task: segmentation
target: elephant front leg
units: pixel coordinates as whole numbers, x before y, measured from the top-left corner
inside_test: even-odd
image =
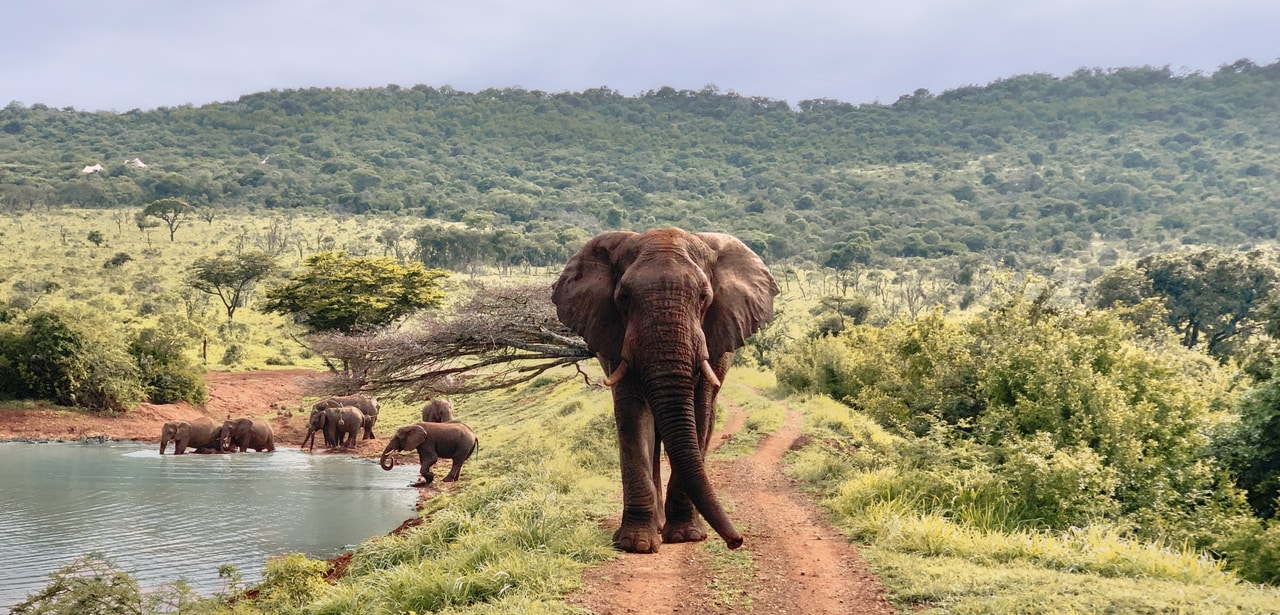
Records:
[[[421,480],[410,486],[419,487],[424,487],[433,483],[434,476],[430,469],[439,458],[434,451],[423,449],[419,449]]]
[[[658,494],[653,474],[654,462],[655,430],[653,416],[645,404],[639,398],[618,392],[621,386],[615,386],[615,414],[618,430],[623,493],[623,510],[621,524],[613,536],[614,547],[633,553],[653,553],[658,551],[661,542],[660,531],[661,527]]]
[[[703,541],[708,537],[708,528],[700,518],[687,493],[676,477],[669,482],[665,510],[667,521],[663,529],[663,540],[670,543]],[[718,394],[719,387],[714,386],[705,379],[700,379],[695,392],[695,418],[699,445],[704,463],[709,447],[716,416],[715,400]],[[723,382],[732,363],[733,353],[726,353],[711,363],[718,380]]]

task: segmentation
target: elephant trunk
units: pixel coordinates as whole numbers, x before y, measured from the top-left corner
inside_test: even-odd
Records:
[[[389,471],[393,469],[395,464],[394,457],[391,456],[392,453],[398,450],[394,438],[385,448],[379,459],[379,466],[383,469]]]
[[[160,444],[159,454],[164,456],[169,440],[166,438],[162,438]]]
[[[705,471],[704,456],[700,446],[695,417],[694,393],[699,367],[691,363],[666,366],[665,375],[653,378],[647,387],[650,406],[654,412],[661,439],[667,450],[673,474],[680,482],[694,505],[712,527],[724,540],[728,548],[735,549],[742,545],[743,538],[733,525],[717,498]]]

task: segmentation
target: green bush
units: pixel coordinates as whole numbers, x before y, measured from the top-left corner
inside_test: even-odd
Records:
[[[913,322],[897,321],[880,329],[860,324],[835,337],[801,340],[778,364],[778,381],[785,390],[829,395],[870,416],[917,446],[931,440],[935,466],[921,465],[922,474],[901,485],[929,511],[935,502],[1013,498],[1020,503],[1009,523],[1059,529],[1104,521],[1131,527],[1141,537],[1185,541],[1201,548],[1226,530],[1242,511],[1239,491],[1224,480],[1223,465],[1210,455],[1209,432],[1226,417],[1232,403],[1229,374],[1207,356],[1180,346],[1168,336],[1152,336],[1112,311],[1075,312],[1058,310],[1036,300],[1015,297],[988,313],[959,322],[933,312]],[[936,455],[973,449],[956,467],[984,469],[959,481]]]
[[[143,389],[138,368],[112,325],[86,310],[73,312],[41,312],[31,315],[24,324],[25,328],[6,350],[9,354],[6,361],[16,373],[19,390],[13,391],[15,397],[46,399],[62,405],[110,411],[124,411],[142,398]]]
[[[1238,485],[1248,493],[1248,501],[1257,514],[1266,518],[1277,518],[1277,504],[1280,499],[1280,370],[1279,369],[1241,398],[1239,423],[1225,427],[1218,441],[1218,448],[1234,472]]]
[[[1224,555],[1230,567],[1243,578],[1253,582],[1280,585],[1280,523],[1273,522],[1269,523],[1255,520],[1244,524],[1216,547]]]
[[[160,318],[156,327],[143,328],[130,343],[129,352],[138,363],[142,381],[148,397],[152,403],[163,404],[184,401],[194,404],[200,404],[207,400],[207,392],[202,371],[196,367],[183,351],[184,346],[199,334],[198,328],[185,319],[176,315],[165,315]]]

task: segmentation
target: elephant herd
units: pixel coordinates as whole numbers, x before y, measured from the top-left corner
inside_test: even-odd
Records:
[[[416,449],[419,455],[421,480],[413,486],[426,486],[435,480],[430,468],[440,459],[452,459],[452,466],[444,481],[457,481],[462,464],[478,449],[478,439],[470,427],[453,419],[453,404],[447,400],[434,398],[422,409],[422,421],[401,427],[389,441],[379,459],[379,466],[388,471],[396,465],[392,453]],[[160,455],[164,454],[169,442],[174,443],[174,455],[184,455],[188,449],[198,453],[262,451],[271,452],[275,450],[274,435],[270,424],[265,420],[245,417],[226,419],[220,426],[213,418],[201,417],[190,421],[180,420],[166,422],[161,429]],[[354,448],[358,439],[372,439],[379,408],[376,398],[357,395],[328,397],[314,404],[308,420],[308,427],[301,449],[314,450],[316,432],[322,433],[327,448],[347,447]]]
[[[181,420],[170,421],[163,424],[159,451],[162,456],[171,441],[174,445],[174,455],[184,454],[188,448],[199,453],[246,451],[251,448],[258,452],[275,450],[273,429],[266,420],[246,417],[229,418],[219,425],[214,419],[207,417],[200,417],[191,421]]]

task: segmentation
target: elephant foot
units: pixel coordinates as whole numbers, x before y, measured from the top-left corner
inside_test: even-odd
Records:
[[[613,543],[615,547],[623,551],[633,553],[657,553],[662,540],[655,528],[647,526],[635,526],[629,527],[624,525],[613,534]]]
[[[671,543],[692,542],[697,542],[706,540],[708,536],[707,527],[699,520],[695,519],[689,521],[676,523],[668,522],[662,533],[663,542]]]

